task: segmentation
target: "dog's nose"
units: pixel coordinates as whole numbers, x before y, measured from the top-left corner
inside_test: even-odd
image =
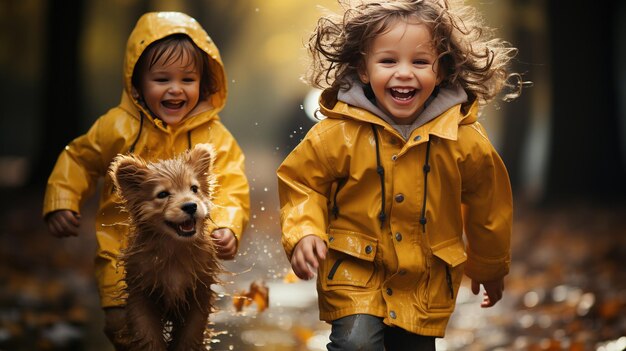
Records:
[[[195,203],[190,202],[182,205],[181,208],[184,212],[190,215],[194,215],[196,213],[197,209],[197,204]]]

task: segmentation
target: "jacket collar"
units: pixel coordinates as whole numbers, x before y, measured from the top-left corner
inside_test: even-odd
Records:
[[[442,111],[440,115],[434,117],[429,121],[413,130],[408,137],[414,138],[419,134],[424,141],[428,140],[428,135],[435,135],[441,138],[453,140],[457,140],[458,130],[459,125],[471,124],[477,121],[478,109],[478,105],[476,101],[471,101],[463,103],[458,103]],[[320,97],[319,103],[321,113],[328,118],[337,119],[350,119],[373,124],[380,126],[392,133],[402,137],[406,140],[410,138],[404,138],[395,128],[382,118],[364,108],[351,105],[338,99],[338,88],[329,88],[324,91]]]
[[[142,113],[149,122],[165,132],[172,132],[172,129],[186,131],[194,128],[201,124],[213,119],[219,119],[217,113],[218,111],[211,106],[210,101],[200,101],[194,110],[184,119],[178,125],[173,128],[166,126],[161,120],[154,118],[147,108],[142,106],[134,100],[125,92],[123,91],[119,107],[136,119],[140,119]],[[198,115],[209,113],[208,119],[206,115],[202,118],[197,118]]]

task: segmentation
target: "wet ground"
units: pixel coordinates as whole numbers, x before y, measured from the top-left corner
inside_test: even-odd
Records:
[[[445,338],[438,340],[438,350],[626,350],[626,208],[568,204],[560,207],[537,209],[517,207],[513,243],[513,261],[511,273],[507,279],[504,299],[492,309],[480,309],[480,298],[472,296],[465,281]],[[92,262],[95,243],[90,231],[93,221],[93,204],[87,204],[83,217],[82,235],[78,238],[59,240],[48,235],[40,218],[40,193],[25,194],[4,190],[0,237],[0,350],[112,350],[101,332],[103,316],[98,306],[97,292],[92,275]],[[213,350],[324,350],[330,327],[318,320],[315,287],[313,282],[286,282],[289,270],[280,242],[275,206],[256,201],[261,204],[253,207],[251,225],[243,241],[237,260],[226,263],[232,274],[224,277],[226,284],[218,289],[220,311],[212,316],[216,342],[212,346]],[[249,289],[250,284],[261,278],[269,288],[269,307],[261,313],[253,303],[238,313],[233,305],[233,295]]]

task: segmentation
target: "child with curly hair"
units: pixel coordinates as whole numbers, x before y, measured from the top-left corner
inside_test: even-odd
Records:
[[[277,171],[280,197],[283,244],[295,274],[302,279],[311,279],[317,273],[320,319],[332,323],[329,350],[435,350],[435,337],[443,337],[464,273],[471,279],[472,292],[479,294],[481,284],[485,291],[481,307],[491,307],[502,298],[505,276],[509,271],[512,222],[512,194],[505,166],[478,121],[479,107],[492,100],[506,87],[513,88],[507,66],[516,51],[484,25],[478,11],[460,1],[446,0],[342,1],[344,14],[321,17],[307,47],[312,58],[308,81],[314,87],[325,88],[320,99],[320,112],[325,116],[287,157]],[[505,99],[516,98],[520,90],[505,95]]]

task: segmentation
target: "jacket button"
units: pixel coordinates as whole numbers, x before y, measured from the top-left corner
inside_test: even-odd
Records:
[[[387,295],[391,296],[393,293],[392,289],[391,288],[387,288],[386,291]]]
[[[329,242],[333,242],[334,241],[334,237],[332,236],[330,237],[329,238]]]
[[[395,238],[398,242],[401,241],[402,241],[402,234],[400,232],[396,232],[395,237]]]
[[[369,245],[367,245],[365,249],[366,254],[370,254],[372,251],[372,247]]]
[[[395,311],[390,311],[390,314],[389,314],[392,319],[396,319],[397,316],[396,315]]]
[[[401,269],[398,273],[401,275],[405,275],[406,274],[406,270],[405,269]]]
[[[399,203],[403,202],[404,200],[404,195],[400,193],[400,194],[395,195],[395,201]]]
[[[419,135],[415,137],[414,136],[414,141],[418,141],[421,140],[421,136]]]
[[[398,156],[396,155],[394,155],[391,157],[392,161],[396,161]]]

